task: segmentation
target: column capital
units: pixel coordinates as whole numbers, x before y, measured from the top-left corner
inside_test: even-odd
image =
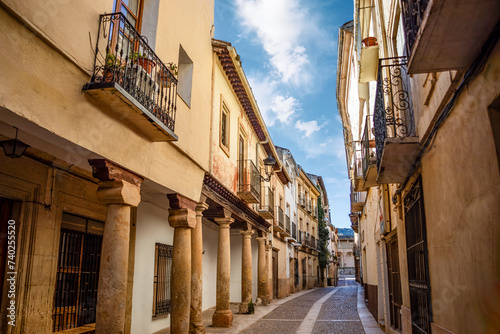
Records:
[[[268,244],[266,246],[266,251],[268,251],[272,249],[272,246]]]
[[[198,203],[182,195],[177,193],[172,193],[174,194],[167,194],[167,196],[169,200],[170,208],[177,209],[187,208],[193,211],[195,211]]]
[[[243,239],[250,239],[254,233],[254,231],[252,230],[240,230],[240,232],[242,235]]]
[[[92,168],[93,173],[93,177],[98,179],[102,182],[113,181],[118,180],[122,180],[126,181],[131,184],[140,187],[144,180],[144,178],[114,163],[104,159],[90,159],[88,161]]]
[[[98,186],[97,195],[98,198],[101,202],[109,204],[121,204],[135,207],[139,204],[141,199],[140,192],[140,186],[130,183],[124,180],[116,180],[110,181],[100,182]]]
[[[196,225],[196,215],[195,211],[189,208],[170,208],[169,211],[169,216],[168,218],[170,226],[174,228],[194,228]]]
[[[262,244],[266,242],[267,238],[265,237],[257,237],[256,240],[260,243],[258,244]]]
[[[196,213],[197,216],[201,216],[203,211],[207,210],[209,207],[208,203],[200,202],[196,205],[195,209]]]
[[[233,223],[234,221],[234,219],[232,218],[214,218],[214,220],[218,223],[220,228],[229,228],[229,225]]]

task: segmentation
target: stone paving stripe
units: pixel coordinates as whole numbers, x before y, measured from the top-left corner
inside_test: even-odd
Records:
[[[348,321],[355,322],[360,322],[360,320],[317,320],[317,322],[350,322]]]
[[[300,326],[296,333],[299,334],[311,334],[320,311],[323,303],[339,290],[338,286],[331,292],[326,295],[313,304],[313,305]]]

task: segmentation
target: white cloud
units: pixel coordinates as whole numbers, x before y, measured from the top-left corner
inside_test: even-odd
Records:
[[[295,110],[299,107],[299,103],[295,98],[291,97],[285,97],[282,95],[276,95],[270,108],[273,112],[278,120],[283,123],[289,123],[290,118],[295,114]]]
[[[259,42],[270,57],[270,63],[272,67],[278,74],[281,80],[286,83],[291,83],[297,85],[309,81],[311,76],[307,69],[309,65],[309,59],[304,44],[301,40],[305,31],[311,30],[312,24],[308,20],[307,9],[300,6],[299,0],[237,0],[237,12],[242,20],[242,24],[251,33],[256,33]]]
[[[251,85],[253,93],[257,101],[261,113],[267,126],[272,127],[276,121],[283,123],[288,124],[301,108],[299,101],[294,97],[284,94],[280,89],[278,82],[262,76],[249,76],[248,79]]]
[[[321,128],[315,120],[307,122],[303,122],[299,120],[297,120],[295,124],[295,128],[299,130],[304,132],[305,137],[308,137],[313,133],[320,130]]]

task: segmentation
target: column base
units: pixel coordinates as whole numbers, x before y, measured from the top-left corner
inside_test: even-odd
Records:
[[[206,334],[206,330],[202,322],[198,322],[196,323],[190,323],[189,332],[189,334]]]
[[[212,326],[215,327],[223,327],[227,328],[231,327],[233,319],[233,315],[231,311],[229,310],[216,310],[212,318]]]

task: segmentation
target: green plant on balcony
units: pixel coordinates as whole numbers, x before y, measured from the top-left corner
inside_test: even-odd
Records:
[[[171,75],[165,71],[164,70],[160,70],[158,74],[160,82],[169,87],[171,86],[172,80]],[[172,62],[170,62],[166,64],[167,68],[173,76],[177,76],[178,74],[178,69],[177,65]]]
[[[125,68],[126,67],[122,65],[121,59],[120,61],[115,55],[111,53],[107,53],[105,63],[103,74],[105,81],[111,81],[113,80],[113,76],[114,74],[117,79],[120,77],[120,70]]]
[[[147,53],[142,54],[139,52],[132,52],[129,56],[133,64],[137,64],[144,68],[145,71],[149,74],[151,74],[152,69],[156,66],[156,64],[153,60],[149,58]]]

